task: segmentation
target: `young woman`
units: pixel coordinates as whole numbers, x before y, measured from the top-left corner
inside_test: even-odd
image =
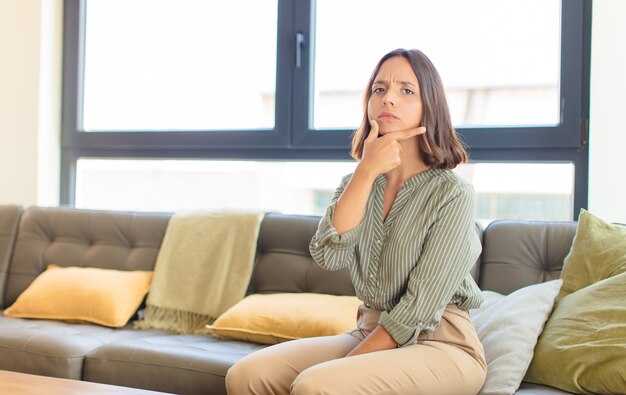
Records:
[[[469,317],[468,309],[479,307],[483,298],[469,272],[482,249],[474,228],[475,197],[472,187],[450,170],[468,159],[452,125],[441,79],[431,61],[421,51],[399,49],[384,55],[374,70],[365,93],[363,122],[353,137],[352,154],[359,162],[353,174],[344,177],[310,245],[312,257],[323,268],[329,270],[349,269],[358,298],[363,302],[358,311],[357,328],[342,335],[297,340],[279,344],[248,355],[229,370],[226,381],[229,394],[449,394],[453,395],[476,394],[485,382],[486,368],[483,350]]]

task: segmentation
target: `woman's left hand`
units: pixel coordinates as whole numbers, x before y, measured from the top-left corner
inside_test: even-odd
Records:
[[[382,325],[378,325],[368,336],[351,351],[346,355],[347,357],[372,352],[396,348],[397,344],[393,338]]]

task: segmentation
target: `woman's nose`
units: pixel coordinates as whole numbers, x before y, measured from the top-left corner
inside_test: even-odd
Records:
[[[394,105],[395,103],[395,99],[391,91],[389,90],[388,90],[383,97],[382,101],[384,105]]]

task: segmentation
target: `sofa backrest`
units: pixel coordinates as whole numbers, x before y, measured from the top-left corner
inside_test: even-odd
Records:
[[[490,223],[484,231],[477,225],[476,230],[483,244],[483,250],[479,260],[471,272],[481,289],[490,290],[506,294],[525,286],[559,278],[563,265],[563,261],[571,246],[576,229],[576,221],[543,221],[499,220]],[[300,216],[277,214],[267,214],[264,219],[261,228],[255,268],[248,293],[294,292],[314,292],[353,295],[354,291],[350,279],[348,271],[328,272],[321,269],[314,263],[309,253],[308,246],[320,220],[320,216]]]
[[[166,214],[152,214],[61,208],[31,207],[23,211],[8,272],[4,293],[3,308],[11,304],[49,264],[64,266],[92,267],[122,270],[153,270],[156,259],[170,215]]]
[[[572,221],[561,222],[557,221],[542,221],[498,220],[489,224],[483,234],[483,249],[481,257],[481,266],[478,284],[481,289],[495,291],[503,294],[507,294],[521,287],[558,278],[563,266],[563,261],[570,249],[576,230],[577,223]]]
[[[11,205],[2,205],[0,208],[0,306],[3,306],[3,298],[10,261],[18,229],[19,220],[23,210],[21,206]]]
[[[53,208],[31,207],[23,211],[19,206],[0,206],[0,291],[2,307],[10,305],[50,263],[65,266],[93,267],[123,270],[153,270],[161,243],[171,214],[103,211],[67,208]],[[478,265],[471,272],[481,288],[507,294],[523,286],[558,278],[576,230],[576,222],[518,221],[493,221],[482,233],[483,251]],[[325,271],[316,265],[310,255],[308,247],[320,220],[320,216],[305,216],[268,213],[261,224],[253,273],[247,293],[300,292],[313,292],[342,295],[355,295],[347,269],[334,272]]]
[[[313,292],[340,295],[351,295],[355,294],[347,269],[331,272],[321,269],[312,259],[309,250],[309,244],[318,226],[320,216],[306,216],[269,213],[264,218],[261,224],[258,247],[255,265],[248,293],[299,292]]]

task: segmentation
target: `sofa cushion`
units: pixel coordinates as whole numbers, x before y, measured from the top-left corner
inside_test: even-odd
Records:
[[[111,327],[121,327],[127,324],[128,320],[134,315],[149,290],[152,277],[152,271],[124,271],[93,268],[85,268],[71,267],[62,268],[56,265],[49,265],[48,269],[35,279],[30,285],[18,298],[14,304],[4,311],[5,315],[13,317],[68,320],[84,321]]]
[[[309,337],[335,335],[355,327],[358,307],[362,302],[354,296],[340,296],[310,293],[280,293],[278,294],[257,294],[248,296],[220,316],[212,325],[208,327],[211,333],[218,336],[264,344],[274,344],[285,341]]]
[[[533,354],[533,350],[544,324],[551,312],[555,298],[562,284],[562,280],[554,280],[548,282],[525,287],[518,290],[506,296],[490,291],[483,291],[484,301],[480,308],[469,311],[470,315],[485,351],[485,355],[488,365],[487,378],[479,394],[499,395],[512,394],[517,390],[531,361]]]
[[[526,377],[528,381],[552,386],[576,393],[626,393],[626,306],[624,302],[624,291],[626,287],[626,228],[609,224],[583,210],[580,216],[576,236],[562,274],[565,289],[560,294],[552,314],[538,342],[534,358]]]
[[[556,388],[532,383],[522,382],[519,389],[515,393],[515,395],[568,395],[572,393],[566,392]]]
[[[252,343],[214,339],[207,335],[176,335],[166,336],[145,337],[140,339],[110,343],[93,351],[85,358],[84,379],[89,381],[189,395],[226,395],[224,379],[227,371],[233,364],[246,355],[265,346]]]
[[[32,320],[8,317],[0,313],[0,369],[40,375],[73,379],[81,379],[82,375],[84,358],[86,354],[108,343],[129,339],[163,335],[169,332],[152,330],[140,331],[127,327],[120,329],[113,329],[100,326],[85,324],[72,324],[60,321],[42,320]]]

